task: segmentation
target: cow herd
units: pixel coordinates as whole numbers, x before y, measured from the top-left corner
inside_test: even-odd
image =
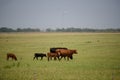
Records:
[[[66,48],[56,47],[58,48],[50,48],[50,52],[46,53],[48,54],[42,53],[34,53],[33,61],[34,59],[38,60],[39,56],[40,57],[42,61],[43,57],[47,57],[48,62],[49,61],[53,59],[52,58],[55,60],[59,60],[59,62],[62,58],[66,59],[67,57],[67,60],[72,59],[73,59],[73,54],[77,54],[77,50],[73,50]],[[17,60],[17,56],[16,58],[15,54],[11,53],[7,53],[7,59],[8,61],[10,57],[11,58],[14,60]]]

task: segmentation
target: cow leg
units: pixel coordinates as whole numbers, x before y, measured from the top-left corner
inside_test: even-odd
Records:
[[[41,58],[42,61],[43,57],[43,55]]]
[[[38,57],[35,58],[38,60]]]
[[[52,57],[48,57],[48,61],[53,59],[52,58]]]
[[[17,57],[15,57],[15,61],[17,61]]]
[[[64,60],[66,60],[66,57],[64,55]]]
[[[52,57],[49,58],[52,60]]]
[[[35,58],[36,57],[33,57],[33,61]]]
[[[53,59],[52,58],[51,56],[48,56],[48,61]]]
[[[73,58],[73,56],[70,56],[71,61]]]
[[[60,60],[64,57],[62,56],[61,56]]]
[[[49,62],[49,58],[48,56],[48,60]]]
[[[67,55],[67,59],[69,62],[69,57]]]
[[[56,60],[56,57],[54,57],[54,60]]]
[[[57,57],[60,62],[59,56]]]

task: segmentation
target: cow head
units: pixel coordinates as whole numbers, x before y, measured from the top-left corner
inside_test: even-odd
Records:
[[[73,50],[73,53],[76,54],[77,54],[77,50]]]

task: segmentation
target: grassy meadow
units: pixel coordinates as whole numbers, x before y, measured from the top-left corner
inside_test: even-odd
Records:
[[[120,33],[0,33],[0,80],[120,80]],[[73,55],[74,60],[70,60],[68,61],[63,59],[60,61],[56,60],[56,61],[53,60],[48,62],[46,58],[44,56],[43,60],[33,60],[34,53],[39,52],[47,53],[51,47],[66,47],[70,49],[76,49],[78,53]],[[17,55],[18,61],[6,60],[6,55],[9,52],[11,52]]]

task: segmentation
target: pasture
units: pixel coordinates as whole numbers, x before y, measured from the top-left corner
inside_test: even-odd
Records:
[[[120,33],[0,33],[0,80],[120,80]],[[61,61],[55,60],[49,61],[48,62],[46,57],[43,58],[43,60],[33,60],[34,54],[35,53],[40,52],[47,53],[51,47],[66,47],[69,49],[76,49],[78,53],[73,55],[73,60],[69,60],[69,61],[62,59]],[[14,53],[17,57],[18,61],[6,60],[6,55],[9,51],[10,52]]]

